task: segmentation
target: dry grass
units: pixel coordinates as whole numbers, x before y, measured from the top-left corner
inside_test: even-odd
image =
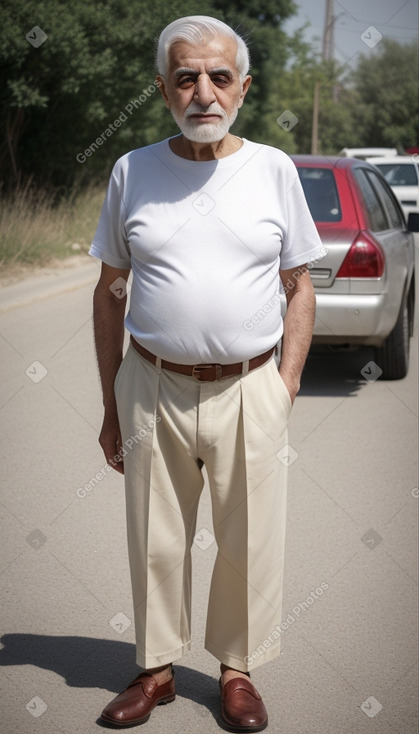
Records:
[[[34,267],[44,266],[55,260],[64,258],[87,251],[96,228],[105,191],[103,187],[96,187],[81,191],[76,191],[58,204],[54,203],[53,198],[48,192],[31,188],[19,189],[0,202],[0,262],[2,275],[8,275],[18,268],[30,269]]]

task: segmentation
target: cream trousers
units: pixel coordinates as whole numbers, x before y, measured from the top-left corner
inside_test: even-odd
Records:
[[[204,482],[200,467],[205,463],[210,485],[214,532],[218,550],[211,580],[204,647],[223,664],[245,672],[275,658],[279,653],[286,509],[286,468],[276,455],[287,442],[287,424],[291,408],[290,396],[273,359],[248,374],[206,383],[156,367],[141,357],[130,344],[115,380],[115,392],[125,455],[124,459],[128,544],[133,597],[138,665],[147,669],[180,659],[191,647],[191,549],[196,531],[197,508]]]

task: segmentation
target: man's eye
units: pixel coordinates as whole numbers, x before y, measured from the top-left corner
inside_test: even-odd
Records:
[[[184,76],[186,77],[181,77],[178,82],[179,86],[183,87],[187,87],[192,85],[196,83],[196,79],[194,77],[188,76]]]
[[[222,76],[217,76],[219,75],[212,77],[212,81],[218,86],[224,86],[228,85],[230,81],[228,77]]]

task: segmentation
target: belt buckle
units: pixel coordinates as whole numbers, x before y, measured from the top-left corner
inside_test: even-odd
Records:
[[[214,364],[202,364],[194,365],[192,369],[192,375],[196,380],[200,382],[207,381],[212,381],[217,380],[222,378],[222,365],[213,363]],[[207,380],[200,378],[199,373],[200,370],[206,370],[215,368],[215,378]]]

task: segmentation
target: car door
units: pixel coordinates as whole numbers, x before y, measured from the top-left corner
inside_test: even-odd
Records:
[[[383,250],[385,258],[385,270],[384,277],[387,294],[387,306],[390,314],[397,314],[402,301],[403,294],[408,287],[412,276],[414,265],[414,252],[413,237],[407,230],[404,216],[400,206],[390,187],[379,173],[370,168],[360,168],[355,169],[354,174],[364,194],[368,218],[375,237]]]

